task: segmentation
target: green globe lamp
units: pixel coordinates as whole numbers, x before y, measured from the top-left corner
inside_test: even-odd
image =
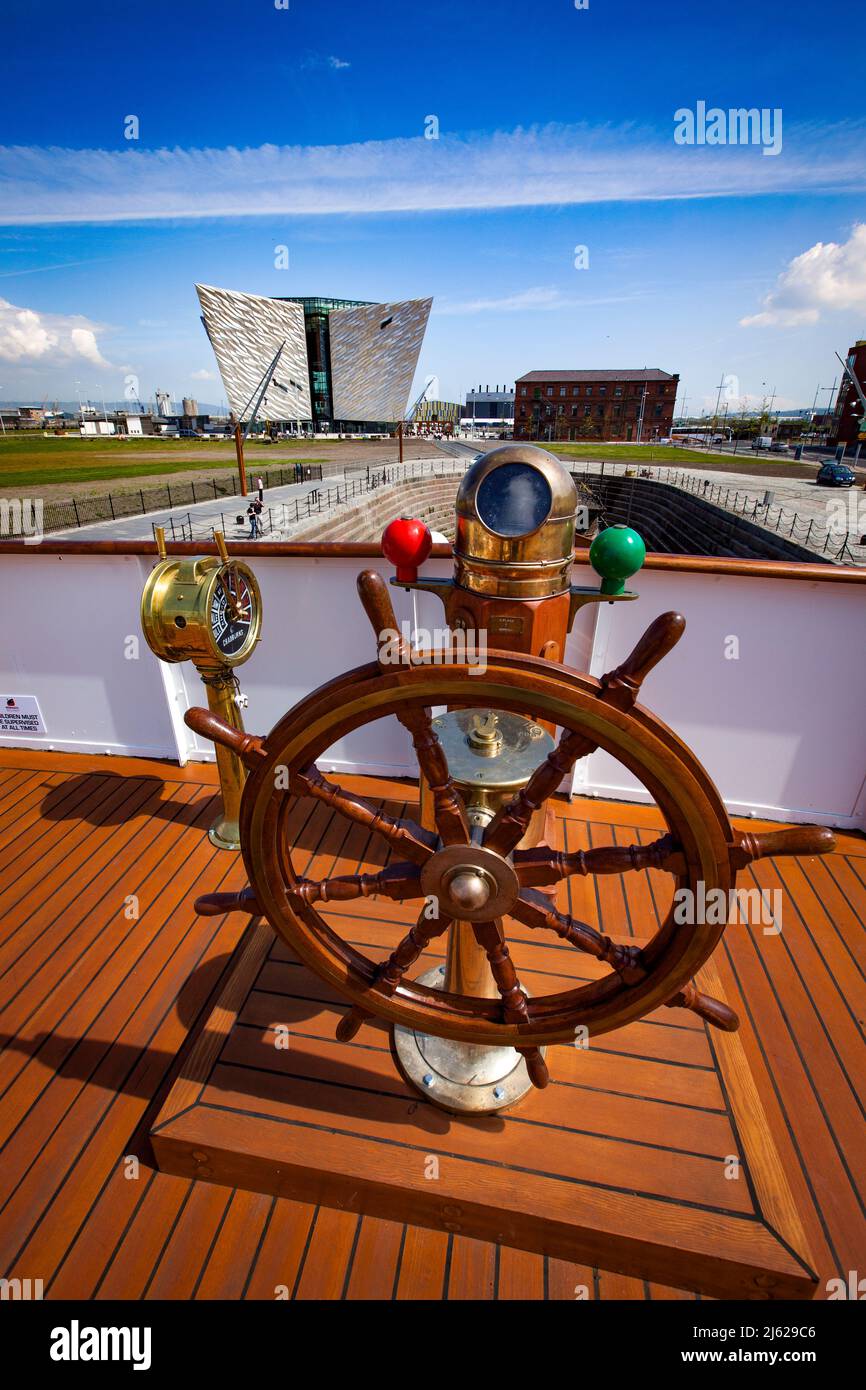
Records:
[[[646,559],[646,546],[641,536],[635,530],[618,523],[607,528],[597,535],[590,548],[589,555],[590,562],[602,580],[600,591],[604,596],[613,597],[624,594],[626,581],[640,569]]]

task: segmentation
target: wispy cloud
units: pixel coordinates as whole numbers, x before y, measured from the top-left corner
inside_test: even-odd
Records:
[[[419,137],[324,147],[264,146],[253,148],[72,151],[55,147],[0,147],[0,221],[7,225],[136,221],[159,219],[401,212],[758,196],[783,193],[860,192],[866,175],[866,123],[840,122],[833,126],[789,127],[782,156],[764,160],[758,147],[676,146],[671,136],[633,126],[550,125],[477,136],[447,135],[436,142]]]
[[[551,311],[569,308],[587,307],[631,301],[641,296],[636,294],[596,297],[592,298],[567,295],[555,287],[536,287],[497,298],[480,298],[471,300],[450,302],[437,300],[433,310],[434,315],[443,316],[470,315],[488,313],[531,311]]]
[[[335,71],[345,70],[351,67],[350,62],[334,55],[327,55],[316,53],[308,53],[301,62],[301,68],[316,70],[327,69]]]
[[[822,312],[866,310],[866,224],[857,224],[846,243],[817,243],[793,259],[778,278],[776,286],[764,298],[761,312],[741,319],[741,326],[770,326],[795,327],[817,323]]]
[[[45,273],[50,271],[97,263],[105,258],[87,258],[87,259],[64,262],[0,272],[0,278],[14,278],[20,276]]]

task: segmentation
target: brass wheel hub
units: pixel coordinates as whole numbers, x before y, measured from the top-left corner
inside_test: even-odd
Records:
[[[451,845],[440,850],[427,861],[421,872],[421,885],[425,896],[435,898],[442,914],[463,921],[487,921],[507,914],[519,895],[519,884],[516,874],[509,861],[495,852],[478,845]]]

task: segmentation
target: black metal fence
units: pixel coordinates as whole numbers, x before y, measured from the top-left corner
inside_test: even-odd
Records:
[[[139,489],[71,499],[61,502],[45,501],[43,511],[43,530],[47,533],[179,507],[188,506],[238,495],[241,491],[239,474],[233,472],[209,479],[192,479],[178,483],[150,485]],[[253,470],[249,479],[262,478],[266,489],[323,477],[321,465],[293,464],[289,462],[280,467]]]
[[[474,460],[453,459],[427,463],[415,461],[393,466],[369,466],[355,476],[333,485],[310,489],[286,501],[271,503],[265,506],[258,521],[261,536],[290,533],[316,516],[326,514],[335,508],[357,502],[375,490],[410,481],[461,476]],[[172,540],[210,539],[216,519],[211,515],[206,522],[198,521],[188,513],[186,517],[170,518],[166,523],[166,536]],[[242,510],[218,513],[224,535],[236,534],[238,527],[250,528],[245,505]]]

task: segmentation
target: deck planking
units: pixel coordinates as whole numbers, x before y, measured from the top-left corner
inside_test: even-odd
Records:
[[[153,1169],[146,1133],[180,1067],[179,1053],[215,1001],[243,927],[237,919],[197,919],[190,904],[197,893],[239,887],[245,879],[236,858],[215,851],[203,833],[216,811],[213,767],[3,750],[0,756],[0,1268],[7,1277],[43,1278],[47,1297],[150,1298],[689,1298],[681,1290],[472,1238],[187,1179]],[[866,930],[866,841],[846,833],[831,859],[753,865],[754,885],[784,888],[784,931],[776,938],[745,927],[730,929],[716,959],[720,979],[742,1016],[741,1038],[818,1265],[820,1282],[863,1266],[866,1249],[863,1197],[864,937]],[[648,1145],[662,1123],[689,1162],[701,1161],[678,1114],[675,1083],[661,1101],[651,1088],[680,1069],[700,1069],[705,1033],[698,1020],[678,1013],[659,1062],[659,1027],[651,1019],[596,1041],[600,1051],[614,1047],[633,1077],[637,1105],[605,1097],[605,1142]],[[611,933],[643,936],[664,911],[667,877],[650,870],[617,879],[571,880],[560,888],[562,906]],[[662,824],[653,808],[593,801],[557,802],[558,828],[567,849],[652,840]],[[309,871],[352,872],[370,850],[367,836],[318,807],[300,812],[296,827]],[[260,1034],[277,995],[284,1004],[291,956],[278,945],[242,1020],[251,1040]],[[380,904],[353,903],[352,935],[375,955],[394,943]],[[521,942],[514,949],[530,984],[555,987],[559,945]],[[334,1033],[314,981],[304,1025],[311,1056],[329,1056]],[[701,1136],[713,1154],[723,1139],[717,1098],[708,1087]],[[405,784],[352,779],[360,790],[388,795],[395,815],[413,793]],[[380,1030],[368,1045],[378,1087],[387,1093],[391,1079]],[[564,1084],[593,1088],[594,1047]],[[138,918],[123,915],[130,894],[139,898]],[[232,1054],[219,1064],[242,1069],[250,1059]]]

